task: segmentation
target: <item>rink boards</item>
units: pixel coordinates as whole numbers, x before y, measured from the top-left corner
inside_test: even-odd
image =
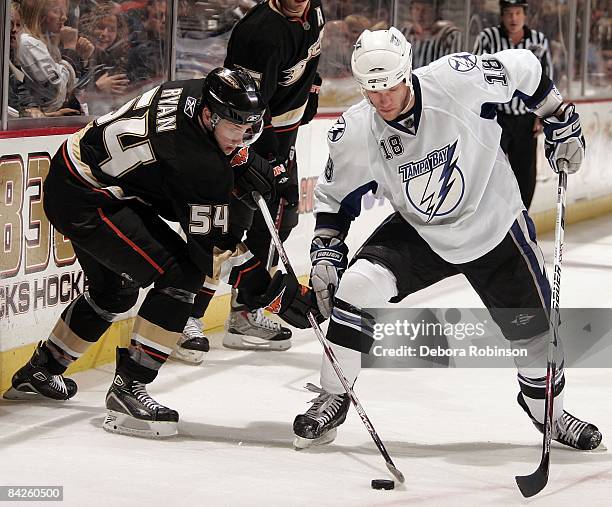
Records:
[[[3,133],[0,142],[0,213],[2,219],[2,254],[0,258],[0,390],[6,388],[15,369],[28,359],[35,344],[46,336],[64,307],[85,289],[86,282],[69,241],[54,230],[44,215],[41,202],[42,182],[47,174],[51,157],[69,134],[56,131],[37,131],[35,137],[28,131]],[[570,177],[568,188],[568,223],[612,211],[612,171],[607,167],[612,156],[612,101],[582,103],[578,105],[587,142],[587,159],[579,173]],[[314,186],[327,161],[327,130],[335,122],[335,115],[325,115],[302,127],[298,139],[297,152],[300,180],[300,222],[285,245],[297,273],[306,275],[310,267],[308,251],[314,224],[312,212]],[[556,179],[539,149],[538,180],[531,212],[540,231],[550,229],[554,223],[554,209],[556,194]],[[128,340],[132,314],[128,313],[107,332],[103,339],[75,364],[71,371],[78,371],[113,360],[115,346]],[[352,228],[347,242],[352,252],[391,210],[389,204],[368,194],[364,197],[363,212]],[[208,329],[223,325],[228,305],[228,287],[220,287],[206,315],[206,325]]]

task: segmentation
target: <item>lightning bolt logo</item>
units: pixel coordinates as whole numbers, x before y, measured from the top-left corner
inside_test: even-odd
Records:
[[[332,142],[337,142],[344,134],[346,126],[345,122],[343,117],[341,116],[337,121],[330,129],[328,132],[328,139]]]
[[[449,147],[446,161],[437,182],[431,183],[434,178],[434,171],[430,172],[429,178],[421,199],[420,204],[423,208],[426,204],[426,212],[427,218],[426,222],[430,222],[435,217],[437,212],[441,207],[454,184],[457,179],[451,178],[456,167],[457,159],[453,159],[456,148],[457,140],[455,143]]]

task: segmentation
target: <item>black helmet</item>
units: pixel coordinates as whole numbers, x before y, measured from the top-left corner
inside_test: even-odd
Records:
[[[504,8],[511,7],[515,7],[515,6],[527,8],[528,6],[528,1],[526,0],[500,0],[499,4],[500,6],[500,11],[503,11]]]
[[[223,119],[239,124],[245,124],[256,123],[262,120],[266,106],[255,81],[250,74],[241,69],[230,69],[219,67],[212,70],[206,77],[203,88],[202,105],[208,107],[212,113]]]

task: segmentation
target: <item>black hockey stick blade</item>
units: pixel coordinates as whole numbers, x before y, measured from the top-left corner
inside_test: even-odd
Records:
[[[392,463],[386,462],[386,465],[391,474],[396,478],[398,482],[402,483],[406,482],[404,476],[401,471],[398,470]]]
[[[528,498],[533,496],[542,491],[547,484],[549,475],[549,471],[548,460],[543,460],[537,470],[530,475],[522,476],[516,476],[515,479],[520,490],[524,497]]]

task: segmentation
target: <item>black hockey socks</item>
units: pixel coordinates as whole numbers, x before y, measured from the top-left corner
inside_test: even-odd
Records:
[[[186,323],[192,308],[195,295],[189,291],[170,287],[159,289],[155,287],[150,290],[141,307],[134,324],[129,352],[130,357],[137,363],[149,369],[156,371],[164,364],[178,341]]]
[[[49,371],[54,374],[62,374],[68,366],[86,352],[89,347],[99,339],[110,326],[112,321],[116,314],[104,311],[94,303],[88,292],[85,292],[67,306],[50,334],[48,340],[41,345],[49,354]]]
[[[336,297],[326,337],[330,342],[343,347],[367,354],[370,350],[374,341],[373,335],[374,317],[360,308],[352,305]]]
[[[208,307],[211,301],[215,294],[215,290],[207,287],[202,287],[196,295],[190,316],[199,319],[203,318]]]

